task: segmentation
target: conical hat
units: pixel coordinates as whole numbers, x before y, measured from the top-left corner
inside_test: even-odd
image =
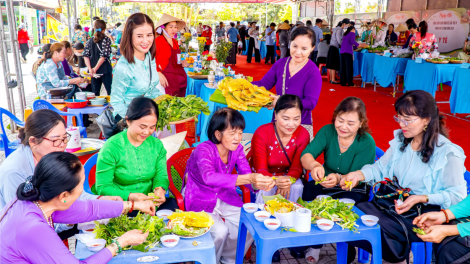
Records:
[[[287,30],[291,28],[288,24],[284,22],[281,26],[278,27],[278,29],[285,30]]]
[[[395,30],[397,32],[403,32],[408,30],[406,26],[405,25],[401,23]]]
[[[186,24],[183,20],[164,13],[160,19],[156,24],[156,28],[158,28],[165,24],[166,24],[170,22],[176,22],[178,31],[179,31],[183,30],[186,25]]]
[[[322,21],[322,26],[328,26],[329,24],[324,18]]]

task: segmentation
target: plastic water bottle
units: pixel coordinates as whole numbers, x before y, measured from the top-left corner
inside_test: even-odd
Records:
[[[46,96],[46,100],[51,100],[52,99],[50,91],[47,91]]]
[[[200,57],[200,52],[198,50],[197,55],[197,61],[201,62],[200,61],[201,58]]]

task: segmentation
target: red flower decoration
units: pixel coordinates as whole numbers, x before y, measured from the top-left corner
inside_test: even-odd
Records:
[[[208,52],[207,50],[202,53],[203,56],[209,54],[209,50]]]

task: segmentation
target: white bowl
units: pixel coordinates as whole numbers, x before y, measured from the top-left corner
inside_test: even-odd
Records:
[[[269,219],[271,215],[269,212],[263,211],[257,211],[259,212],[255,212],[254,215],[257,221],[262,222],[264,222],[264,220]]]
[[[326,219],[319,219],[321,220],[317,220],[316,223],[320,230],[321,229],[323,231],[328,231],[332,229],[334,225],[334,222],[330,220]]]
[[[85,234],[89,234],[93,233],[94,230],[96,226],[94,223],[90,223],[85,225],[84,224],[81,228],[83,229],[81,229]]]
[[[173,213],[173,211],[165,209],[163,210],[162,210],[157,211],[156,215],[159,217],[165,219],[163,220],[168,220],[168,216],[172,215]]]
[[[180,239],[181,238],[175,235],[165,235],[160,238],[161,241],[164,246],[170,248],[175,247],[178,243]]]
[[[258,211],[259,207],[258,208],[258,204],[254,203],[247,203],[243,205],[244,210],[248,213],[253,213],[257,211]]]
[[[351,207],[355,205],[355,201],[351,199],[347,198],[342,198],[344,199],[340,199],[339,202],[342,202],[346,204],[351,204],[353,205],[348,207]]]
[[[315,198],[317,199],[321,199],[330,197],[332,196],[326,195],[319,195]]]
[[[376,225],[378,223],[379,219],[378,217],[371,215],[364,215],[360,217],[364,225],[371,227]]]
[[[87,248],[91,251],[93,252],[97,252],[101,250],[105,247],[106,243],[106,240],[102,239],[95,239],[86,243]]]
[[[271,230],[275,230],[279,228],[281,224],[281,221],[277,219],[266,219],[265,221],[264,219],[264,224],[267,229]]]

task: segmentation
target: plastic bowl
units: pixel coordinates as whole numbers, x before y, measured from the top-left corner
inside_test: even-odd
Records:
[[[104,105],[104,104],[106,100],[105,98],[93,98],[95,99],[91,99],[89,100],[91,105]]]
[[[371,227],[376,225],[378,223],[379,219],[378,217],[371,215],[364,215],[360,217],[364,225]]]
[[[65,99],[66,106],[73,109],[82,108],[86,107],[88,100],[79,100],[67,99],[66,101]]]
[[[275,230],[279,228],[281,224],[281,221],[277,219],[266,219],[265,221],[264,219],[264,224],[267,229],[271,230]]]
[[[83,233],[88,234],[93,233],[93,232],[95,228],[96,227],[94,223],[91,223],[84,225],[81,227],[83,232]]]
[[[262,222],[264,222],[264,220],[269,219],[271,215],[269,212],[263,211],[257,211],[259,212],[255,212],[254,215],[257,221]]]
[[[347,198],[342,198],[344,199],[339,199],[339,202],[342,202],[346,204],[351,204],[353,205],[348,207],[351,207],[355,205],[355,201],[351,199]]]
[[[173,211],[165,209],[163,210],[162,210],[157,211],[156,215],[159,217],[165,219],[163,220],[168,220],[168,216],[172,215],[173,213]]]
[[[161,241],[164,246],[170,248],[174,247],[179,243],[180,237],[176,236],[177,235],[165,235],[160,238]]]
[[[105,247],[106,243],[106,240],[102,239],[95,239],[86,243],[87,248],[91,251],[93,252],[97,252],[101,250]]]
[[[315,198],[317,199],[321,199],[330,197],[332,196],[326,195],[319,195]]]
[[[258,204],[254,203],[247,203],[243,205],[244,210],[248,213],[253,213],[257,211],[258,211],[259,207],[258,208]]]
[[[318,227],[323,231],[328,231],[332,229],[334,225],[334,222],[330,220],[326,219],[321,219],[316,221]]]

